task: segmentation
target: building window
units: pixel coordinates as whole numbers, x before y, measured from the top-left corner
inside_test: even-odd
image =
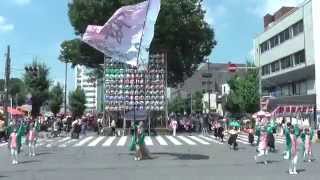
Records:
[[[206,81],[202,81],[202,86],[205,86],[207,82]]]
[[[271,63],[271,70],[272,72],[276,72],[280,70],[280,66],[279,61],[274,61],[276,62]]]
[[[302,64],[300,63],[305,63],[305,51],[303,50],[301,51],[300,51],[294,54],[295,65]]]
[[[261,53],[263,53],[268,50],[279,45],[280,44],[299,34],[304,31],[304,27],[302,19],[301,21],[300,21],[289,27],[275,36],[268,40],[260,44]],[[270,46],[269,44],[270,41]]]
[[[289,96],[289,86],[287,85],[285,85],[281,87],[281,96]]]
[[[279,35],[275,36],[274,37],[270,39],[270,44],[271,48],[272,48],[278,45],[279,44],[279,40],[278,36]]]
[[[267,41],[265,42],[260,45],[261,51],[261,53],[263,53],[269,49],[269,44],[268,46],[269,42],[270,41]]]
[[[305,81],[303,81],[299,83],[300,85],[300,95],[307,95],[307,82]]]
[[[285,30],[284,31],[284,39],[285,41],[290,39],[290,33],[289,28]]]
[[[270,65],[269,64],[267,65],[262,66],[262,75],[266,75],[270,74]]]
[[[293,63],[292,56],[288,56],[284,58],[283,58],[279,61],[281,61],[281,69],[285,69],[293,66]]]
[[[298,34],[302,33],[304,29],[303,22],[302,20],[298,22],[292,26],[293,36],[297,36]]]

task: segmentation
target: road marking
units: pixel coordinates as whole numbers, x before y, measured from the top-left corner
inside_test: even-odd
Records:
[[[146,136],[145,139],[145,144],[148,146],[153,146],[154,145],[150,136]]]
[[[122,136],[119,141],[118,140],[117,146],[124,146],[126,142],[127,138],[127,136]]]
[[[99,138],[98,136],[95,140],[88,144],[89,147],[91,147],[95,146],[106,137],[100,136]]]
[[[170,141],[175,145],[184,145],[182,143],[172,136],[166,136],[169,140]]]
[[[102,144],[103,147],[108,146],[109,146],[113,143],[112,142],[117,138],[114,136],[110,137],[105,141],[106,142]]]
[[[223,143],[214,139],[213,139],[202,135],[198,136],[208,141],[213,142],[219,144],[223,144]]]
[[[95,137],[91,136],[88,136],[90,137],[87,137],[81,140],[81,141],[74,145],[74,147],[78,147],[83,145],[88,142]]]
[[[68,140],[72,138],[69,137],[66,137],[57,141],[56,142],[56,143],[60,143]]]
[[[54,145],[52,144],[57,144],[62,143],[72,138],[68,137],[65,137],[65,138],[60,139],[57,141],[48,143],[46,146],[48,148],[52,147]]]
[[[217,141],[215,136],[211,135],[210,136],[213,140],[214,141],[220,143],[222,142],[219,141]],[[224,140],[228,138],[228,136],[224,136]],[[224,143],[222,143],[222,144],[223,144]]]
[[[177,136],[178,138],[190,145],[196,145],[196,143],[187,138],[183,136]]]
[[[194,140],[200,143],[206,145],[207,145],[211,144],[195,136],[189,136],[189,138]]]
[[[3,147],[7,145],[9,143],[2,143],[1,142],[0,147]]]
[[[67,145],[72,143],[78,141],[77,139],[71,139],[67,141],[62,144],[61,144],[57,147],[67,147]]]
[[[156,136],[156,140],[158,141],[160,145],[166,145],[164,146],[168,145],[166,141],[164,140],[165,139],[160,136]]]

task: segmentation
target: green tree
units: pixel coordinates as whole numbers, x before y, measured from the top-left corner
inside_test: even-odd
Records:
[[[56,83],[58,84],[56,85],[51,89],[50,94],[50,98],[49,105],[50,109],[55,116],[56,116],[57,112],[58,114],[61,108],[61,106],[63,102],[63,92],[64,94],[62,86],[61,87],[60,83]]]
[[[71,111],[74,118],[79,118],[83,115],[86,108],[85,103],[86,105],[86,99],[85,94],[83,90],[79,88],[77,88],[77,89],[69,94],[69,106]]]
[[[191,76],[201,62],[203,62],[204,58],[209,55],[216,44],[214,31],[204,20],[205,12],[202,7],[202,0],[161,0],[161,8],[155,29],[155,36],[150,48],[151,53],[160,50],[166,50],[168,61],[168,82],[170,86],[174,86],[178,83],[183,81],[185,77]],[[68,5],[69,9],[68,13],[71,24],[74,28],[75,34],[80,36],[84,34],[86,27],[90,24],[103,25],[112,15],[117,9],[124,5],[127,5],[143,1],[144,0],[119,0],[115,1],[105,0],[73,0]],[[103,54],[99,52],[77,39],[72,40],[61,43],[61,53],[60,60],[70,62],[74,65],[80,64],[101,69],[100,64],[103,64]]]
[[[13,106],[19,106],[25,103],[26,95],[24,82],[21,79],[17,78],[11,78],[9,82],[9,89],[8,87],[9,96],[12,97],[13,102]],[[4,93],[4,86],[5,82],[2,78],[0,81],[0,91],[3,91]]]
[[[49,70],[45,64],[37,63],[39,62],[35,61],[31,64],[26,66],[27,67],[33,67],[31,68],[38,70],[34,73],[26,72],[24,74],[24,82],[26,86],[27,92],[31,94],[32,108],[32,109],[31,113],[33,117],[35,117],[39,115],[41,106],[44,105],[47,100],[49,100],[49,92],[50,80],[48,79],[49,71]]]
[[[185,110],[186,111],[187,110],[187,106],[186,99],[185,99],[180,96],[175,97],[173,100],[171,100],[168,105],[168,110],[171,114],[171,112],[179,113],[183,114]]]
[[[192,97],[192,104],[193,112],[203,112],[203,105],[202,100],[203,96],[202,92],[198,92],[200,91],[196,92],[195,92]]]
[[[259,109],[259,96],[260,98],[259,91],[258,70],[254,69],[253,70],[249,70],[244,76],[245,77],[234,76],[228,83],[230,87],[230,93],[226,99],[225,107],[229,112],[234,113],[253,113],[258,111]],[[252,66],[254,65],[250,64],[248,65]]]

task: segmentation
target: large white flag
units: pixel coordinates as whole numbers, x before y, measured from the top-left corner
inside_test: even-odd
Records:
[[[148,50],[154,34],[154,28],[156,20],[160,10],[160,0],[150,0],[135,5],[125,6],[117,10],[104,26],[89,25],[86,30],[85,34],[83,36],[82,40],[91,46],[105,54],[107,56],[111,57],[115,60],[127,63],[136,66],[138,65],[137,56],[138,58],[139,46],[140,48],[139,62],[141,60],[145,63],[147,63],[148,57]]]

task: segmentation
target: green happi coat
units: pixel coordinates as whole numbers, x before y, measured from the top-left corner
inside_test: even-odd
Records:
[[[255,134],[257,137],[257,146],[259,144],[260,140],[261,130],[260,126],[256,126],[256,129]]]

